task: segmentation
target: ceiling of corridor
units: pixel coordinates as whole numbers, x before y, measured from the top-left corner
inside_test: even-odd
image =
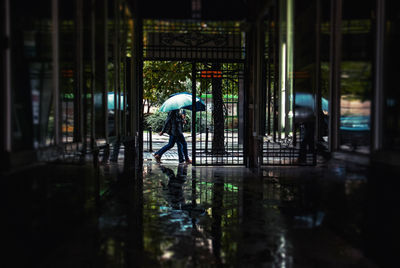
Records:
[[[147,0],[145,1],[140,1],[142,8],[142,13],[143,18],[156,19],[191,19],[216,20],[243,20],[248,16],[249,8],[250,6],[254,6],[253,2],[262,2],[264,1],[240,0],[190,0],[192,1],[184,0],[174,0],[170,1],[156,0]],[[130,1],[134,3],[134,0]]]

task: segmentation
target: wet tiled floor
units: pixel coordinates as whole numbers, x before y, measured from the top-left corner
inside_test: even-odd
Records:
[[[382,261],[392,251],[388,248],[386,254],[371,254],[376,244],[384,242],[371,225],[379,222],[370,218],[380,214],[374,209],[377,203],[367,198],[371,193],[367,176],[371,174],[367,168],[351,167],[334,162],[316,167],[265,168],[258,176],[243,167],[192,167],[170,162],[161,165],[150,161],[145,163],[142,173],[125,170],[121,164],[107,164],[95,169],[89,164],[80,166],[56,164],[39,166],[31,170],[9,175],[2,182],[2,189],[8,189],[3,197],[6,205],[5,216],[9,256],[17,267],[237,267],[380,267],[376,263],[383,263],[385,268],[390,261]],[[395,227],[394,222],[385,225],[390,229]]]

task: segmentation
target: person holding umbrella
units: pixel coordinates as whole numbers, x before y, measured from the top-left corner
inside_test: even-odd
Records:
[[[163,147],[158,151],[154,155],[157,162],[160,164],[162,155],[168,150],[173,147],[176,142],[178,147],[179,162],[183,164],[184,160],[188,164],[192,163],[188,156],[187,144],[185,139],[183,135],[183,124],[186,123],[185,116],[185,111],[181,114],[179,113],[179,109],[185,109],[192,110],[193,106],[192,102],[193,98],[192,94],[187,92],[182,92],[173,94],[166,100],[160,108],[159,111],[164,112],[168,112],[168,116],[165,122],[164,126],[162,130],[159,134],[162,135],[167,132],[170,136],[168,144]],[[205,111],[206,105],[201,99],[197,97],[194,105],[197,112],[198,111]]]
[[[193,162],[189,159],[187,147],[187,143],[183,135],[183,139],[181,139],[181,153],[182,153],[184,158],[185,158],[186,163],[190,164]],[[187,123],[186,118],[186,114],[185,110],[182,110],[181,116],[183,124],[184,125],[188,124]],[[180,144],[178,142],[178,151],[179,149]],[[183,126],[182,127],[183,129]]]
[[[186,162],[187,165],[192,163],[188,155],[187,148],[187,144],[183,134],[184,115],[180,114],[178,109],[169,111],[167,118],[165,122],[162,130],[159,134],[161,137],[165,133],[169,133],[169,140],[168,144],[164,146],[158,151],[154,154],[155,160],[156,158],[157,163],[161,163],[161,158],[164,153],[171,148],[177,143],[178,151],[179,162],[181,163]]]

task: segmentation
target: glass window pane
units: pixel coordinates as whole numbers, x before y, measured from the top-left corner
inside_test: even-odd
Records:
[[[15,15],[11,18],[12,32],[12,69],[13,129],[13,150],[21,150],[35,148],[52,144],[53,138],[53,98],[52,65],[52,32],[51,9],[51,0],[34,1],[30,2],[17,0],[15,1],[10,1],[11,7],[11,14]]]
[[[340,110],[340,149],[348,151],[353,151],[361,153],[369,153],[370,149],[371,107],[372,88],[373,84],[371,70],[372,66],[373,44],[373,39],[372,20],[371,16],[374,5],[373,1],[366,1],[352,0],[343,2],[342,41],[341,83]]]

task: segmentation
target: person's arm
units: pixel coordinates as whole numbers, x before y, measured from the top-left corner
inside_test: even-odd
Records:
[[[164,134],[162,133],[165,133],[166,130],[169,125],[172,118],[172,113],[169,113],[166,120],[165,121],[164,125],[160,133],[159,134],[160,136]]]
[[[184,114],[181,115],[182,119],[183,125],[186,125],[187,124],[186,115]]]

